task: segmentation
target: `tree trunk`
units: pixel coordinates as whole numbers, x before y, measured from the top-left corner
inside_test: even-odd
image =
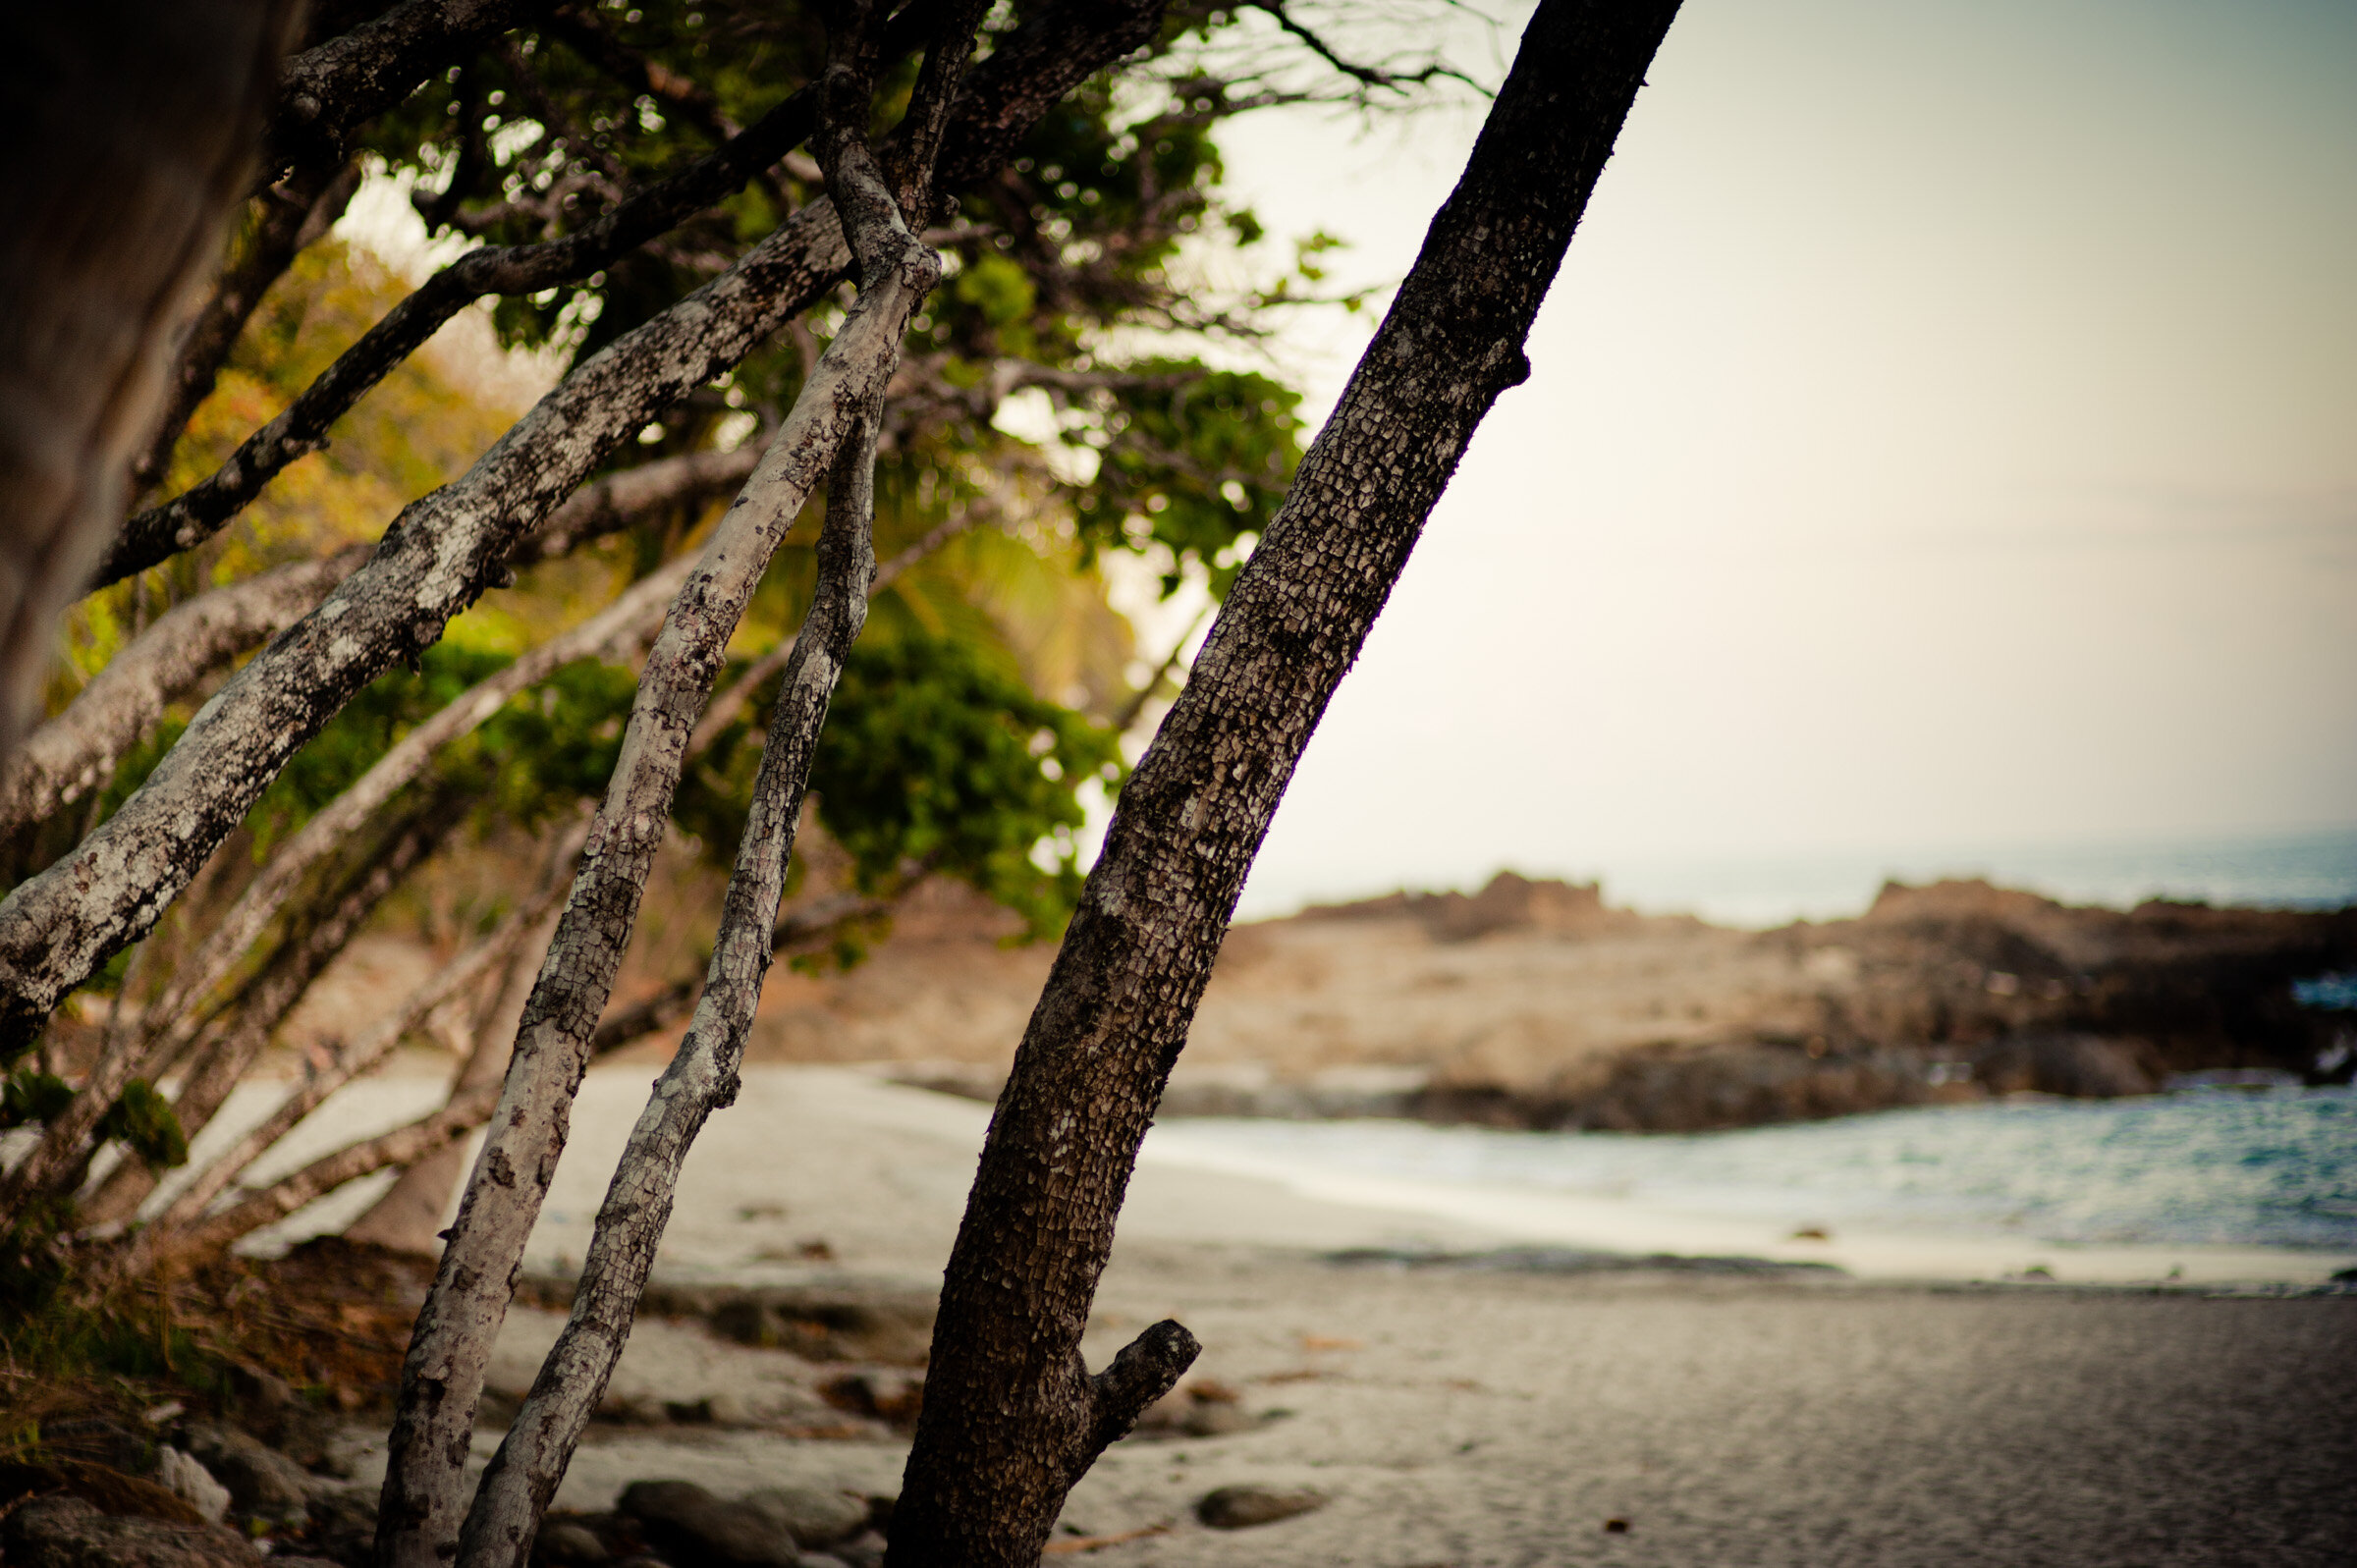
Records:
[[[88,0],[80,4],[28,7],[18,17],[0,72],[0,100],[9,106],[11,141],[0,163],[0,761],[7,758],[37,711],[59,612],[79,594],[120,520],[128,467],[151,428],[165,388],[167,351],[218,259],[224,222],[242,192],[299,5],[293,0]]]
[[[1034,1564],[1069,1491],[1124,1415],[1087,1379],[1078,1348],[1135,1154],[1181,1045],[1252,857],[1324,707],[1354,658],[1477,423],[1501,391],[1526,378],[1526,333],[1675,7],[1673,0],[1543,0],[1457,188],[1434,221],[1418,260],[1262,543],[1238,577],[1183,690],[1129,783],[999,1102],[947,1273],[922,1412],[894,1522],[889,1562],[930,1568]]]
[[[818,544],[819,577],[775,709],[695,1020],[658,1081],[620,1161],[601,1208],[569,1320],[484,1477],[461,1537],[459,1568],[522,1568],[547,1507],[621,1355],[671,1212],[679,1171],[706,1118],[735,1102],[743,1048],[758,1005],[812,756],[842,666],[864,622],[872,555],[872,474],[876,419],[872,407],[860,431],[846,441],[829,482],[827,521]]]

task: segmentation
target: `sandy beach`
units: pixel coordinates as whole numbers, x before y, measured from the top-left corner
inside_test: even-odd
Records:
[[[1846,1271],[1529,1270],[1332,1260],[1351,1248],[1479,1259],[1515,1246],[1642,1242],[1646,1217],[1621,1214],[1616,1234],[1584,1235],[1578,1208],[1482,1211],[1478,1197],[1360,1183],[1340,1191],[1189,1161],[1183,1122],[1141,1164],[1087,1349],[1094,1363],[1155,1318],[1179,1318],[1206,1347],[1189,1380],[1233,1393],[1232,1433],[1117,1445],[1071,1497],[1060,1539],[1133,1537],[1088,1555],[1135,1564],[1949,1564],[2342,1563],[2357,1541],[2357,1299],[2297,1292],[2348,1261],[2291,1252],[2169,1256],[2208,1283],[2082,1286],[2068,1276],[2157,1279],[2165,1260],[2153,1248],[2060,1264],[2060,1284],[1973,1282],[1985,1259],[1919,1240],[1913,1254],[1859,1244]],[[930,1287],[946,1255],[988,1110],[847,1068],[754,1069],[739,1106],[713,1120],[688,1166],[660,1271],[670,1281]],[[696,1321],[642,1321],[608,1402],[619,1412],[717,1400],[729,1419],[695,1425],[599,1422],[575,1462],[557,1506],[601,1511],[633,1479],[688,1478],[727,1495],[786,1482],[893,1492],[905,1449],[879,1427],[854,1436],[794,1437],[832,1415],[813,1390],[846,1368],[716,1339]],[[529,1264],[556,1272],[581,1257],[605,1172],[646,1087],[646,1070],[615,1067],[591,1075]],[[1203,1528],[1190,1509],[1211,1488],[1240,1483],[1315,1489],[1332,1500],[1299,1518],[1233,1533]],[[493,1387],[521,1389],[561,1319],[519,1308],[504,1339]],[[394,1119],[408,1081],[393,1078],[342,1109],[342,1120]],[[1674,1226],[1638,1251],[1772,1251],[1714,1246]],[[339,1217],[315,1211],[296,1225],[323,1229]]]

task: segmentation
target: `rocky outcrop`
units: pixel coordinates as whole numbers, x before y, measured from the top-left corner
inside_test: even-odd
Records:
[[[1859,918],[1751,933],[1612,908],[1599,887],[1501,874],[1475,894],[1404,892],[1232,930],[1162,1107],[1162,1115],[1409,1115],[1508,1124],[1691,1131],[2032,1091],[2070,1095],[2143,1094],[2190,1073],[2345,1080],[2357,1065],[2357,1012],[2300,1005],[2293,982],[2357,966],[2357,910],[2298,913],[2153,901],[2128,910],[2077,907],[1974,881],[1888,887]],[[754,1037],[757,1059],[877,1061],[902,1080],[994,1100],[1051,956],[1043,948],[1008,948],[1002,916],[944,889],[927,893],[865,964],[845,975],[777,975]]]

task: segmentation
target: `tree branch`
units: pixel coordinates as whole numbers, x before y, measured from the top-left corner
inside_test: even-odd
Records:
[[[1433,59],[1413,72],[1401,72],[1361,65],[1349,60],[1297,19],[1278,0],[1247,0],[1248,4],[1272,17],[1283,30],[1304,43],[1312,52],[1336,70],[1366,87],[1405,93],[1407,88],[1446,79],[1469,86],[1486,97],[1492,95],[1477,81]]]
[[[324,445],[330,428],[378,383],[473,300],[486,295],[522,295],[586,277],[736,189],[744,180],[807,136],[812,118],[811,95],[805,90],[792,95],[748,131],[663,181],[642,189],[572,235],[540,243],[477,249],[453,262],[401,301],[277,415],[248,437],[216,472],[176,498],[130,518],[90,586],[104,587],[212,537],[289,464]]]
[[[797,214],[719,279],[621,338],[573,372],[459,480],[411,505],[388,531],[375,556],[317,611],[235,675],[138,792],[70,855],[0,901],[0,1052],[31,1038],[57,1000],[154,922],[293,753],[369,679],[437,639],[444,624],[494,581],[512,548],[612,450],[668,405],[728,367],[839,280],[846,256],[831,208],[821,203]],[[1070,0],[1045,8],[998,42],[964,88],[944,153],[944,183],[970,178],[1004,158],[1041,113],[1091,73],[1152,38],[1161,9],[1156,0]]]
[[[324,900],[325,909],[296,923],[295,932],[244,985],[202,1035],[186,1042],[195,1053],[172,1105],[185,1135],[192,1140],[212,1118],[320,974],[346,947],[383,899],[441,845],[461,819],[453,801],[436,798],[396,829],[388,844],[374,851],[361,876]],[[86,1227],[130,1220],[157,1182],[143,1162],[124,1161],[81,1208],[80,1218]],[[157,1048],[139,1063],[138,1075],[159,1083],[180,1053]],[[176,1035],[163,1043],[167,1048],[181,1042]]]
[[[1111,1443],[1126,1435],[1146,1409],[1169,1393],[1199,1355],[1201,1346],[1191,1333],[1174,1320],[1163,1320],[1149,1327],[1120,1351],[1106,1370],[1088,1379],[1094,1419],[1084,1427],[1069,1460],[1074,1476],[1083,1474]]]
[[[647,514],[662,508],[733,492],[751,474],[761,456],[761,446],[750,443],[732,452],[702,451],[676,456],[607,474],[584,486],[550,515],[546,523],[510,555],[508,565],[518,568],[566,554],[587,542],[634,524]]]
[[[546,0],[407,0],[378,17],[288,60],[280,73],[278,101],[267,129],[263,183],[273,183],[300,164],[342,164],[351,135],[364,123],[401,102],[430,77],[542,9]]]
[[[201,1255],[221,1250],[252,1231],[286,1217],[341,1186],[383,1168],[408,1165],[480,1127],[497,1101],[494,1089],[490,1087],[454,1096],[444,1107],[425,1117],[382,1135],[338,1150],[235,1206],[158,1243],[170,1242],[173,1251],[183,1255]]]
[[[365,548],[355,548],[316,562],[298,563],[192,597],[160,618],[95,675],[68,708],[33,731],[0,770],[0,835],[38,821],[110,780],[123,755],[150,731],[168,706],[232,658],[263,642],[309,612],[367,556]]]
[[[568,1321],[481,1482],[460,1540],[459,1568],[521,1568],[576,1446],[617,1365],[670,1214],[680,1168],[707,1116],[735,1102],[742,1054],[773,951],[775,927],[811,760],[836,680],[864,620],[872,571],[872,474],[876,421],[872,404],[857,430],[845,437],[830,475],[826,524],[818,544],[819,575],[773,718],[695,1020],[661,1077],[623,1153],[601,1210]]]
[[[507,1307],[513,1276],[564,1139],[568,1113],[664,828],[693,724],[708,698],[729,638],[785,531],[892,377],[906,322],[939,276],[940,260],[914,243],[886,248],[894,230],[907,240],[879,179],[840,155],[849,177],[829,168],[833,196],[852,210],[847,225],[862,263],[865,284],[744,490],[711,538],[649,654],[621,751],[575,888],[520,1031],[498,1115],[480,1155],[407,1357],[380,1516],[378,1560],[388,1568],[441,1568],[439,1551],[456,1533],[461,1473],[446,1462],[452,1442],[470,1428],[492,1338]]]
[[[265,293],[301,252],[325,235],[340,217],[359,184],[360,172],[356,162],[301,170],[256,197],[262,213],[243,256],[222,274],[179,349],[167,403],[148,447],[131,470],[135,490],[149,490],[165,479],[171,456],[195,410],[215,389],[218,374]]]

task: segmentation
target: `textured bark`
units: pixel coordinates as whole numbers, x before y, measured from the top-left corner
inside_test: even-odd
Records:
[[[323,237],[342,215],[361,179],[357,163],[300,171],[255,198],[262,209],[244,255],[221,274],[177,351],[165,406],[144,453],[133,465],[134,490],[150,490],[166,476],[172,454],[194,411],[214,390],[220,370],[265,293],[300,252]]]
[[[38,821],[110,780],[121,758],[150,731],[167,707],[232,659],[258,646],[314,609],[337,584],[365,559],[365,549],[353,549],[317,562],[298,563],[200,594],[165,614],[97,673],[67,709],[35,730],[0,770],[0,835]]]
[[[874,441],[907,323],[941,276],[941,263],[903,220],[930,208],[931,159],[983,10],[980,0],[957,0],[921,68],[904,123],[904,159],[890,184],[866,143],[879,47],[873,9],[852,5],[837,12],[820,95],[818,149],[830,198],[856,258],[860,292],[738,503],[723,521],[651,655],[582,871],[523,1019],[508,1079],[404,1365],[375,1553],[382,1568],[425,1568],[444,1559],[484,1370],[565,1135],[570,1111],[697,719],[738,618],[781,538],[823,471],[831,476],[829,520],[819,543],[820,579],[761,765],[754,813],[726,902],[698,1037],[692,1031],[634,1131],[601,1217],[576,1312],[466,1518],[456,1548],[467,1565],[521,1564],[588,1415],[621,1348],[667,1215],[679,1163],[710,1109],[734,1098],[737,1062],[765,971],[802,783],[841,663],[863,621],[873,565],[870,532]]]
[[[684,586],[648,658],[604,803],[593,825],[578,879],[525,1013],[500,1102],[408,1354],[380,1514],[378,1560],[389,1568],[434,1568],[457,1530],[462,1465],[492,1339],[508,1305],[521,1256],[563,1145],[571,1106],[666,822],[690,732],[708,698],[729,639],[773,553],[846,438],[890,380],[906,321],[938,277],[939,260],[919,247],[923,260],[894,266],[879,253],[862,290],[743,492],[720,524]]]
[[[264,160],[267,178],[273,181],[299,163],[335,165],[345,161],[348,137],[365,122],[402,101],[431,75],[472,53],[492,38],[545,7],[533,0],[407,0],[380,15],[287,61],[279,76],[277,101],[270,117]]]
[[[0,760],[11,753],[36,710],[58,613],[77,595],[119,516],[128,465],[151,427],[164,387],[166,353],[218,256],[223,224],[244,188],[277,67],[299,11],[296,0],[92,0],[83,4],[23,8],[0,65],[0,101],[8,104],[12,128],[0,174]]]
[[[689,576],[693,560],[684,557],[634,584],[601,614],[524,654],[412,730],[285,842],[207,932],[199,946],[177,966],[171,985],[149,1007],[159,1026],[141,1039],[112,1042],[91,1069],[74,1105],[46,1127],[41,1141],[0,1185],[0,1214],[10,1213],[28,1196],[60,1187],[85,1157],[100,1116],[147,1058],[179,1052],[202,1025],[198,1005],[231,972],[314,866],[345,844],[378,810],[422,774],[442,747],[486,723],[508,700],[564,665],[618,641],[635,641],[653,628],[670,595]]]
[[[58,1001],[121,947],[144,934],[294,752],[371,677],[435,641],[445,623],[496,581],[512,549],[613,450],[680,397],[739,362],[753,346],[835,284],[848,259],[831,207],[814,203],[755,247],[725,275],[578,366],[460,479],[404,510],[372,559],[315,613],[255,658],[209,703],[146,785],[73,853],[0,901],[0,1053],[27,1043]],[[1087,77],[1154,36],[1160,0],[1070,1],[1042,9],[974,70],[947,137],[943,178],[970,179],[1008,156],[1038,113]]]
[[[1674,0],[1543,0],[1465,170],[1335,413],[1302,463],[1288,501],[1233,588],[1186,685],[1129,782],[1001,1097],[947,1274],[919,1424],[895,1518],[889,1561],[929,1567],[1034,1564],[1068,1490],[1089,1462],[1103,1411],[1083,1373],[1078,1347],[1137,1149],[1181,1045],[1252,857],[1322,711],[1359,649],[1476,424],[1502,390],[1525,378],[1525,335],[1674,8]]]
[[[185,1134],[192,1140],[213,1117],[321,973],[347,946],[381,901],[455,830],[461,817],[457,802],[435,799],[402,825],[356,879],[325,901],[324,912],[306,920],[240,989],[203,1035],[189,1042],[193,1054],[172,1107]],[[155,1186],[155,1176],[142,1162],[121,1162],[79,1211],[83,1225],[94,1226],[130,1219]],[[160,1082],[179,1052],[159,1049],[140,1061],[137,1075]]]
[[[872,407],[859,432],[845,442],[830,480],[827,521],[818,544],[819,575],[771,724],[702,994],[690,1027],[632,1130],[600,1211],[569,1320],[484,1477],[461,1537],[459,1568],[521,1568],[581,1433],[618,1363],[672,1209],[679,1171],[706,1118],[736,1101],[742,1054],[773,951],[773,937],[811,759],[844,660],[865,620],[872,557],[872,470],[876,422]]]

